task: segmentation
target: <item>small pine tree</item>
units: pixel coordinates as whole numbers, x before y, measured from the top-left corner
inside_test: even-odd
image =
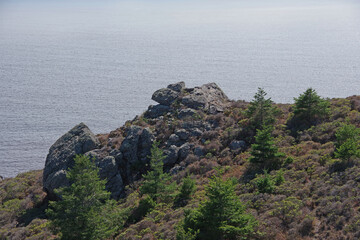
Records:
[[[343,126],[338,129],[335,135],[336,135],[336,144],[335,157],[339,158],[340,159],[344,162],[350,161],[349,160],[353,157],[360,157],[360,129],[353,125],[349,124],[344,124]]]
[[[308,128],[322,120],[329,114],[329,108],[330,102],[322,98],[318,95],[314,89],[309,88],[302,94],[298,98],[294,98],[295,102],[294,111],[294,115],[290,122],[293,124],[296,130],[303,130]]]
[[[344,124],[336,131],[335,135],[336,137],[336,145],[335,143],[336,148],[338,148],[343,144],[350,139],[355,141],[359,141],[360,139],[360,128],[358,128],[355,126],[351,124]]]
[[[150,164],[151,170],[147,174],[143,175],[144,180],[140,188],[140,194],[143,195],[147,194],[155,201],[166,201],[171,198],[171,194],[175,189],[174,183],[170,184],[171,176],[167,173],[163,173],[163,161],[165,157],[162,150],[158,147],[159,143],[155,142],[152,147],[151,152],[151,157]]]
[[[278,149],[275,144],[273,137],[271,135],[272,131],[272,127],[267,126],[262,130],[257,130],[257,133],[255,137],[255,143],[251,145],[251,153],[250,162],[259,166],[262,168],[271,169],[276,169],[281,165],[284,154],[278,151]]]
[[[254,98],[250,103],[248,108],[246,112],[247,117],[249,117],[251,126],[255,129],[261,129],[265,125],[270,125],[274,123],[275,121],[275,114],[277,114],[277,108],[273,106],[273,102],[270,98],[266,99],[267,94],[262,88],[258,88],[258,92],[255,94]]]
[[[207,199],[204,200],[197,209],[185,211],[185,218],[183,222],[181,231],[178,231],[178,239],[183,239],[179,236],[185,236],[188,232],[192,237],[195,233],[198,239],[210,240],[211,239],[244,239],[254,232],[254,229],[257,223],[252,215],[244,213],[245,207],[241,202],[235,193],[236,182],[232,180],[228,180],[224,181],[220,176],[213,176],[205,190]]]
[[[275,184],[274,180],[270,177],[266,170],[265,170],[263,176],[257,176],[256,181],[256,186],[258,190],[258,193],[267,193],[271,194],[274,190],[275,188]]]
[[[180,190],[175,199],[175,205],[182,206],[186,205],[187,201],[191,198],[190,197],[195,191],[196,186],[195,185],[195,181],[189,177],[187,177],[183,179],[183,182],[180,188]]]
[[[103,239],[112,235],[120,225],[119,222],[121,217],[113,214],[118,213],[115,207],[115,201],[109,200],[110,194],[105,188],[105,180],[100,180],[97,166],[88,157],[81,155],[77,155],[74,160],[75,162],[74,167],[67,172],[67,177],[72,185],[58,189],[56,192],[61,197],[61,201],[51,201],[46,212],[50,219],[55,232],[59,232],[62,239],[72,240],[91,239]]]

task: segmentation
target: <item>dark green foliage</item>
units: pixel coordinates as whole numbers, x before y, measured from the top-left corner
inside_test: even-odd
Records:
[[[155,142],[152,147],[151,152],[151,159],[150,164],[151,170],[147,174],[143,175],[144,180],[140,188],[141,196],[146,194],[150,196],[154,201],[167,201],[171,198],[171,194],[175,189],[174,183],[170,183],[172,177],[168,174],[163,172],[163,160],[165,157],[162,150],[158,147],[159,143]]]
[[[284,165],[287,165],[293,163],[294,159],[293,157],[289,156],[285,158],[287,159],[284,160]]]
[[[175,204],[178,206],[182,206],[186,205],[187,201],[189,200],[191,196],[195,191],[196,187],[195,185],[195,181],[189,177],[187,177],[183,179],[183,182],[180,188],[180,190],[175,199]]]
[[[355,127],[354,125],[348,124],[344,124],[343,126],[339,128],[335,135],[336,135],[336,147],[335,156],[343,161],[348,161],[353,157],[360,157],[360,129]]]
[[[313,125],[315,125],[325,118],[329,114],[329,110],[330,102],[322,98],[318,95],[314,89],[309,88],[302,94],[298,98],[294,98],[295,102],[294,109],[294,114],[293,118],[290,122],[296,130],[303,130],[308,128]]]
[[[285,182],[284,174],[283,169],[280,169],[276,174],[274,180],[275,185],[278,186]]]
[[[258,176],[255,183],[256,183],[256,188],[257,186],[258,193],[267,193],[271,194],[274,191],[275,187],[275,182],[271,178],[267,172],[268,171],[264,171],[264,175],[260,176]]]
[[[255,137],[255,143],[251,145],[251,153],[250,162],[257,165],[262,168],[271,169],[275,169],[281,166],[282,160],[284,154],[279,152],[277,147],[275,145],[274,139],[271,135],[272,131],[272,127],[267,126],[262,130],[257,130],[257,133]]]
[[[135,223],[139,221],[148,213],[155,208],[156,204],[156,202],[148,195],[140,199],[138,207],[133,211],[128,220],[128,223]]]
[[[56,191],[61,197],[61,201],[56,201],[50,202],[49,207],[46,212],[49,217],[56,232],[60,232],[62,239],[103,239],[112,235],[121,225],[122,217],[116,209],[116,203],[109,200],[110,193],[105,190],[105,180],[100,180],[97,167],[88,157],[77,155],[74,160],[75,164],[73,168],[68,171],[67,176],[72,186],[61,188]]]
[[[266,99],[267,94],[262,88],[258,88],[258,92],[255,94],[254,98],[250,103],[248,108],[246,112],[247,117],[249,117],[251,126],[255,129],[261,129],[265,125],[273,124],[275,121],[275,116],[278,112],[277,108],[273,106],[273,102],[270,98]]]
[[[339,147],[350,139],[350,140],[359,141],[360,139],[360,128],[358,128],[355,126],[351,124],[343,124],[336,132],[335,137],[336,135],[336,147],[339,148]]]
[[[256,175],[256,177],[253,181],[258,193],[268,193],[270,194],[274,192],[275,191],[275,187],[281,185],[284,181],[285,183],[285,179],[283,175],[283,169],[277,171],[276,175],[272,175],[272,176],[268,174],[267,170],[264,170],[264,174],[262,175]]]
[[[244,213],[245,207],[241,202],[235,192],[235,181],[231,180],[222,180],[220,176],[213,176],[205,189],[207,198],[200,205],[197,209],[186,211],[181,233],[185,234],[182,232],[194,234],[198,230],[197,239],[244,239],[254,232],[254,229],[257,223],[252,215]]]
[[[198,233],[199,235],[199,230],[196,230],[196,231],[190,228],[184,229],[183,225],[180,224],[176,229],[177,231],[176,236],[176,240],[193,240],[197,239]],[[189,210],[185,210],[185,214],[188,214],[189,212]],[[181,223],[183,223],[182,221]]]

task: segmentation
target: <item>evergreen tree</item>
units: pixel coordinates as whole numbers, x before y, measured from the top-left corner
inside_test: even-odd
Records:
[[[283,153],[279,152],[277,147],[272,136],[271,135],[272,131],[272,127],[268,126],[261,130],[257,130],[257,133],[255,137],[255,143],[251,145],[251,153],[250,162],[258,165],[263,168],[273,169],[278,168],[281,164],[281,159],[284,155]]]
[[[248,108],[246,114],[250,119],[250,123],[253,128],[256,129],[260,129],[265,125],[273,124],[275,121],[275,114],[277,114],[277,109],[273,106],[273,102],[270,97],[266,99],[267,94],[262,88],[258,88],[258,92],[255,94],[254,98],[250,103]]]
[[[257,175],[256,182],[255,180],[256,186],[257,188],[259,193],[267,193],[271,194],[274,191],[275,187],[275,183],[273,179],[271,179],[271,178],[266,170],[264,171],[264,175],[260,176]]]
[[[353,125],[349,124],[344,124],[343,126],[338,129],[335,135],[336,135],[336,145],[335,156],[343,161],[348,161],[353,157],[360,157],[360,129]]]
[[[183,222],[182,227],[178,232],[178,239],[183,239],[186,234],[192,236],[196,233],[196,239],[206,240],[215,239],[245,239],[251,234],[252,234],[257,223],[252,215],[244,213],[245,207],[241,202],[235,193],[236,182],[232,180],[228,180],[224,181],[220,176],[213,176],[208,185],[205,189],[207,198],[203,201],[197,209],[193,210],[187,210],[185,213],[185,218]]]
[[[180,188],[180,192],[177,195],[175,199],[175,203],[177,206],[181,206],[186,205],[187,201],[189,200],[191,196],[195,191],[196,187],[195,185],[195,181],[188,176],[189,177],[184,178],[183,181],[183,182]]]
[[[355,141],[359,141],[360,139],[360,128],[358,128],[355,126],[351,124],[343,124],[336,132],[335,134],[336,138],[336,145],[335,143],[336,148],[338,148],[343,144],[350,139],[351,140]]]
[[[294,98],[295,102],[294,111],[294,115],[292,121],[295,126],[296,130],[302,130],[306,129],[322,120],[328,115],[329,111],[329,101],[322,98],[318,95],[314,89],[309,88],[302,94],[297,98]]]
[[[162,150],[158,147],[159,143],[155,142],[152,147],[151,151],[151,155],[150,166],[151,170],[147,174],[143,175],[144,180],[140,188],[141,195],[148,194],[155,202],[160,200],[164,201],[168,200],[171,196],[170,194],[175,190],[175,184],[170,184],[171,176],[167,173],[163,173],[163,161],[165,157]]]
[[[96,239],[103,239],[108,237],[115,232],[120,225],[122,217],[116,208],[115,201],[109,200],[110,194],[105,188],[105,180],[100,180],[97,166],[88,157],[81,155],[77,155],[74,160],[75,162],[74,167],[68,171],[66,176],[71,184],[70,186],[58,189],[56,192],[61,197],[61,201],[51,201],[46,212],[49,217],[52,221],[52,225],[56,232],[60,232],[61,239],[73,240],[78,240],[85,239],[89,240]]]

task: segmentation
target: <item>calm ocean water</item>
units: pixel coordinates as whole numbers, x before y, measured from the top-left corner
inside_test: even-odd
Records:
[[[216,81],[230,98],[250,100],[258,87],[263,87],[276,102],[292,102],[293,98],[310,86],[326,97],[344,97],[360,93],[360,7],[356,1],[338,0],[295,0],[272,0],[164,1],[155,0],[139,1],[64,1],[60,4],[53,1],[38,1],[0,0],[0,175],[10,177],[27,170],[43,168],[48,150],[55,140],[79,122],[84,122],[96,133],[109,132],[141,113],[152,103],[151,96],[155,90],[177,81],[185,81],[189,87]]]

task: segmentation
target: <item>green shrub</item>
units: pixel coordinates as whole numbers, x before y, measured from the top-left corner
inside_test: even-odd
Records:
[[[196,240],[199,233],[199,230],[196,230],[196,231],[190,228],[184,229],[183,225],[184,223],[182,220],[179,225],[178,225],[176,229],[177,231],[176,236],[176,240]]]
[[[344,124],[343,126],[338,129],[335,135],[336,135],[336,144],[335,157],[339,158],[340,159],[344,162],[348,162],[352,157],[360,157],[360,129],[355,127],[354,125],[348,124]]]
[[[292,222],[295,218],[301,214],[301,208],[302,204],[301,200],[298,199],[294,197],[289,197],[279,202],[276,202],[274,206],[274,210],[272,211],[272,215],[279,217],[285,224],[288,224]]]
[[[5,202],[4,202],[2,206],[0,204],[0,215],[2,218],[0,221],[0,226],[4,224],[13,220],[18,217],[25,212],[24,206],[22,204],[22,200],[18,199],[12,199]]]
[[[276,174],[274,180],[275,185],[278,186],[285,182],[284,173],[282,169],[280,169]]]
[[[184,206],[190,198],[193,193],[194,193],[196,188],[195,183],[195,181],[189,177],[187,177],[183,179],[183,182],[180,188],[180,190],[175,199],[175,204],[179,206]]]
[[[256,180],[255,178],[255,182],[257,189],[258,193],[269,193],[269,194],[273,192],[275,187],[275,183],[274,182],[271,178],[267,172],[268,171],[264,171],[264,175],[260,176],[258,174]]]
[[[288,156],[284,161],[284,165],[288,165],[294,162],[294,158],[290,156]]]
[[[156,203],[151,197],[147,195],[140,199],[139,204],[129,217],[128,222],[131,223],[135,223],[139,221],[144,217],[156,207]]]

